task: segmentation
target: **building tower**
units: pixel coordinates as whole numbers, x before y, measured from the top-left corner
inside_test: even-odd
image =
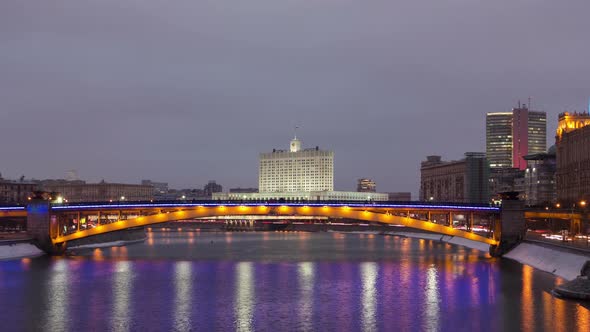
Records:
[[[569,202],[573,203],[582,200],[590,199],[590,143],[590,114],[587,112],[566,112],[559,114],[558,127],[556,131],[556,182],[557,200],[564,202]]]
[[[486,120],[486,154],[492,168],[508,168],[512,167],[512,112],[498,112],[494,113],[487,113]]]
[[[491,168],[517,168],[521,170],[526,169],[527,165],[524,156],[535,153],[542,153],[546,151],[546,113],[544,112],[529,110],[526,104],[520,104],[510,112],[503,112],[487,113],[486,120],[486,153]]]

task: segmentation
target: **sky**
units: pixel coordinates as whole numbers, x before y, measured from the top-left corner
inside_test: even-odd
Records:
[[[335,190],[355,190],[357,178],[366,177],[374,179],[380,192],[403,191],[418,192],[420,162],[428,155],[442,155],[445,160],[460,159],[467,151],[485,151],[485,113],[509,110],[531,97],[533,109],[548,112],[548,145],[552,145],[559,112],[587,109],[590,92],[589,1],[585,0],[251,0],[247,1],[227,0],[1,0],[0,5],[0,168],[3,178],[64,178],[67,170],[75,169],[84,180],[137,183],[144,179],[168,182],[173,188],[198,188],[212,180],[228,187],[257,187],[259,153],[288,147],[295,125],[303,145],[335,151]]]

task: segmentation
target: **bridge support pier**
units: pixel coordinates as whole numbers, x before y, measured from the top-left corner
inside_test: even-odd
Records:
[[[573,236],[574,236],[581,233],[582,227],[582,223],[581,219],[577,218],[573,218],[575,219],[572,219],[570,230],[570,235]]]
[[[501,211],[500,220],[496,220],[493,226],[494,234],[494,238],[500,243],[497,245],[490,246],[490,254],[495,257],[499,257],[507,253],[522,241],[526,233],[526,225],[524,211],[524,202],[516,199],[503,199]]]
[[[52,242],[52,237],[57,236],[58,228],[57,219],[51,217],[51,207],[49,201],[39,199],[35,199],[30,202],[27,207],[27,233],[33,240],[33,244],[43,251],[51,255],[62,255],[65,251],[66,247],[66,243],[62,243],[57,245]]]

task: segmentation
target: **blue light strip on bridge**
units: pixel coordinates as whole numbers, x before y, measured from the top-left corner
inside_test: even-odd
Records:
[[[339,203],[289,203],[285,202],[275,203],[235,203],[226,202],[222,203],[175,203],[123,204],[107,204],[85,205],[60,205],[51,207],[54,210],[67,210],[90,209],[101,209],[105,208],[112,209],[137,208],[169,208],[192,207],[246,206],[256,207],[261,206],[279,207],[281,206],[302,207],[306,206],[311,207],[339,207],[362,208],[381,208],[414,209],[428,209],[435,210],[439,209],[446,210],[482,211],[499,212],[501,208],[495,207],[477,206],[479,207],[469,206],[445,205],[435,205],[419,204],[415,205],[393,204],[377,204]]]
[[[0,211],[4,211],[21,210],[25,210],[25,207],[0,207]]]

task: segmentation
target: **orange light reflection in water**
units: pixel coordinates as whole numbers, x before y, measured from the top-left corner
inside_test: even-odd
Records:
[[[93,252],[93,258],[100,261],[104,260],[104,256],[102,250],[99,248],[95,248]]]
[[[29,258],[22,258],[21,260],[21,264],[27,271],[28,269],[29,268],[31,263],[31,259]]]
[[[124,246],[120,247],[118,258],[124,258],[124,259],[128,258],[128,248],[125,246]]]
[[[532,305],[534,300],[532,293],[533,280],[532,282],[533,268],[527,265],[523,265],[522,268],[523,279],[522,280],[522,288],[521,311],[522,320],[521,327],[521,331],[534,331],[534,306]]]
[[[553,307],[554,314],[553,321],[555,325],[553,325],[554,331],[567,331],[566,325],[567,327],[566,316],[566,300],[554,298],[553,303],[554,301],[554,309]],[[561,283],[563,283],[563,279],[559,278]]]
[[[547,292],[543,292],[542,295],[543,306],[544,328],[545,331],[549,331],[553,330],[553,326],[551,317],[552,317],[553,312],[552,311],[552,307],[551,305],[554,300],[553,296]]]
[[[154,245],[153,232],[152,234],[151,232],[147,234],[147,242],[148,246],[152,246]]]
[[[576,319],[578,323],[578,326],[590,326],[590,311],[580,305],[577,306],[576,315]]]

